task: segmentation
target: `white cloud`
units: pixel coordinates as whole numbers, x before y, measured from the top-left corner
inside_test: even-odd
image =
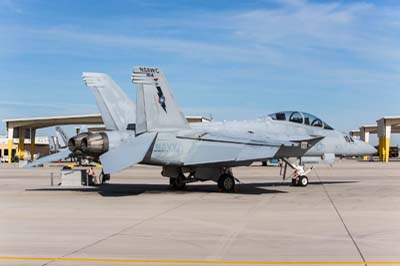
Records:
[[[260,8],[247,11],[240,10],[227,12],[201,13],[188,17],[145,20],[142,30],[126,33],[109,30],[99,30],[100,21],[93,22],[93,31],[82,30],[79,25],[62,25],[45,28],[31,28],[24,25],[19,29],[24,37],[41,42],[57,43],[60,48],[54,52],[78,54],[80,49],[89,50],[109,47],[133,51],[141,50],[166,52],[205,62],[222,61],[255,64],[288,66],[292,60],[299,64],[317,64],[322,61],[331,68],[332,62],[351,63],[350,57],[359,63],[381,64],[385,67],[398,68],[400,61],[400,9],[381,7],[361,2],[357,3],[313,3],[299,0],[293,1],[278,1],[278,7],[270,8]],[[139,19],[122,18],[113,18],[112,26],[137,24]],[[50,52],[54,49],[48,49],[45,44],[42,50],[38,46],[34,48],[42,52]],[[86,53],[87,57],[100,55],[96,53]],[[164,31],[173,33],[158,34]],[[72,45],[65,48],[65,44]],[[151,31],[158,32],[152,35]]]
[[[118,34],[87,32],[82,32],[78,30],[59,28],[58,27],[47,29],[28,29],[28,33],[25,28],[24,31],[34,38],[48,41],[64,43],[74,43],[95,49],[101,47],[108,47],[134,51],[137,49],[141,49],[172,53],[185,57],[205,61],[211,61],[218,59],[226,61],[243,62],[249,63],[257,59],[274,59],[273,62],[279,59],[276,53],[268,48],[258,49],[249,49],[234,45],[223,43],[216,43],[204,41],[198,41],[175,38],[162,38],[142,36],[135,36]],[[100,56],[95,54],[87,54],[87,56]],[[48,52],[44,47],[42,52]],[[67,53],[74,53],[68,50]]]
[[[81,108],[89,110],[93,109],[93,111],[96,107],[95,105],[87,104],[79,104],[54,102],[52,103],[32,103],[28,102],[8,101],[0,100],[0,105],[5,106],[21,107],[45,108],[62,109],[66,109]]]
[[[398,48],[400,43],[399,31],[400,15],[400,9],[392,9],[380,7],[364,3],[312,3],[300,1],[296,1],[296,5],[284,3],[280,8],[272,9],[261,9],[240,13],[230,18],[237,29],[236,33],[238,38],[249,39],[262,46],[280,47],[289,50],[303,52],[309,56],[316,51],[316,56],[320,56],[322,52],[337,51],[350,53],[363,59],[369,58],[381,61],[388,59],[400,62],[400,52]]]

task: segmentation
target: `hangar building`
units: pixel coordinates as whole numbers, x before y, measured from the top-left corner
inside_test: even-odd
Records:
[[[380,161],[388,162],[389,158],[390,142],[391,134],[400,133],[400,116],[386,116],[377,120],[375,125],[363,125],[357,130],[350,131],[350,135],[355,136],[359,136],[361,140],[366,141],[364,142],[369,143],[370,134],[377,134],[379,139],[379,149],[378,147],[379,157]]]

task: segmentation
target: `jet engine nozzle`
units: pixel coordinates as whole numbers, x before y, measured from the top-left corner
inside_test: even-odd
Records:
[[[109,140],[107,134],[103,132],[99,132],[101,133],[96,133],[90,134],[84,138],[82,139],[80,148],[82,152],[82,153],[90,155],[96,155],[94,156],[100,155],[108,151],[109,147]]]
[[[75,152],[80,150],[81,148],[81,144],[82,140],[88,136],[90,134],[85,132],[86,133],[81,133],[76,136],[69,139],[68,143],[68,147],[71,152]]]

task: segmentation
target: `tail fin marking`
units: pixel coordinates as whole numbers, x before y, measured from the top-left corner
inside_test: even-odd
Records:
[[[132,82],[137,85],[137,120],[136,133],[139,134],[147,131],[167,129],[184,129],[189,128],[188,122],[181,111],[161,70],[157,68],[145,67],[135,67],[132,74]]]

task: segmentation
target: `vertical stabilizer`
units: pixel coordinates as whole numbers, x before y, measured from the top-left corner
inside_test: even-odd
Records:
[[[137,101],[136,105],[137,109],[136,113],[137,117],[136,132],[138,134],[149,131],[168,129],[184,129],[189,128],[188,123],[177,103],[161,70],[157,68],[149,67],[135,67],[133,71],[132,78],[133,83],[137,85]]]
[[[102,116],[103,121],[107,129],[118,130],[126,130],[128,126],[135,124],[136,121],[135,106],[128,96],[123,91],[107,74],[99,73],[92,73],[84,72],[82,76],[86,84],[95,96],[97,104]]]
[[[61,127],[57,126],[55,129],[56,131],[56,135],[55,135],[58,141],[59,147],[59,148],[63,148],[67,147],[68,142],[69,138],[68,136],[65,132]]]

